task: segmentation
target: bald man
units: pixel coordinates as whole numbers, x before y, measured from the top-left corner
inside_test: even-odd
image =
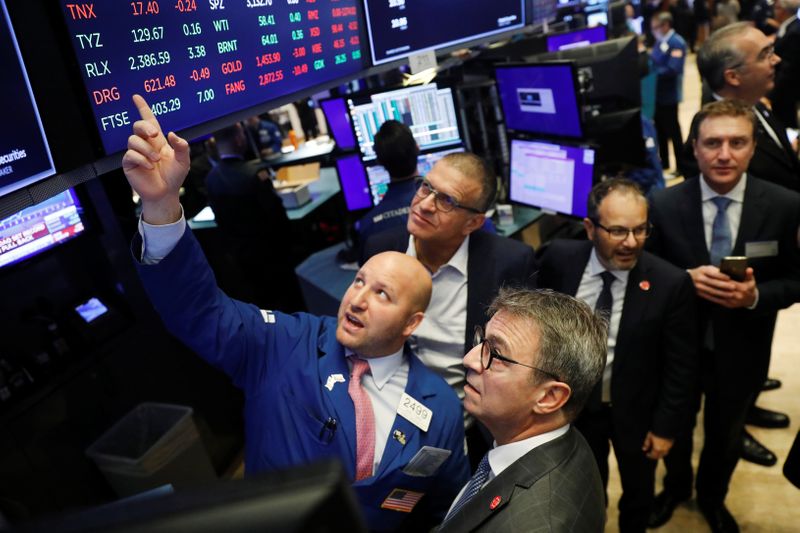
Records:
[[[407,339],[423,319],[431,295],[431,279],[417,260],[400,253],[382,253],[363,265],[343,297],[337,317],[319,317],[303,313],[291,315],[269,311],[229,298],[220,290],[195,238],[186,227],[177,192],[189,168],[188,144],[173,133],[165,137],[145,100],[133,97],[142,119],[135,123],[123,161],[125,176],[143,200],[140,233],[134,243],[139,273],[149,297],[170,332],[214,366],[225,372],[245,394],[245,470],[247,475],[304,464],[324,458],[339,458],[352,481],[370,530],[425,529],[440,522],[468,475],[460,401],[444,380],[425,367],[406,345]]]

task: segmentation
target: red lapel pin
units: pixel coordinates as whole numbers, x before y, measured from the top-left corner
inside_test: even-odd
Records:
[[[496,509],[499,505],[501,501],[501,497],[499,496],[495,496],[492,500],[490,504],[490,510],[492,510]]]
[[[650,282],[646,280],[644,280],[639,283],[639,285],[640,289],[644,291],[649,291],[650,287]]]

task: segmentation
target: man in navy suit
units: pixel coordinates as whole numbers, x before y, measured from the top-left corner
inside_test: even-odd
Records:
[[[659,192],[653,198],[651,213],[654,230],[647,244],[652,252],[690,273],[698,300],[702,341],[700,346],[701,382],[704,395],[704,443],[696,479],[697,503],[714,532],[738,532],[738,525],[724,504],[730,480],[741,453],[742,434],[748,409],[763,383],[769,361],[770,347],[777,311],[800,300],[800,249],[797,244],[800,224],[800,195],[746,173],[755,149],[754,137],[757,120],[749,103],[725,100],[705,105],[693,122],[694,153],[700,169],[700,176]],[[655,527],[668,520],[677,502],[690,498],[692,490],[692,437],[690,432],[679,437],[665,461],[667,468],[663,492],[657,498],[665,511],[649,525]],[[748,267],[739,281],[720,270],[721,258],[727,256],[747,256]]]
[[[669,168],[669,143],[671,140],[677,166],[682,142],[682,136],[678,116],[678,106],[682,99],[682,92],[683,74],[687,47],[685,41],[673,28],[673,19],[671,14],[667,12],[662,12],[655,15],[651,22],[651,29],[656,40],[651,53],[655,71],[657,75],[656,104],[654,119],[657,131],[661,161],[664,168]]]
[[[172,133],[166,138],[146,102],[137,95],[133,99],[143,119],[136,122],[122,163],[126,178],[142,199],[141,235],[134,243],[138,271],[148,295],[169,331],[213,365],[226,373],[245,393],[246,452],[245,465],[247,474],[286,468],[330,457],[338,458],[354,482],[353,487],[371,530],[396,530],[402,527],[425,529],[441,521],[460,485],[468,478],[461,407],[451,389],[413,355],[404,342],[422,320],[430,295],[430,280],[420,263],[400,253],[378,255],[361,268],[343,298],[337,317],[318,317],[302,313],[291,315],[269,311],[227,297],[217,286],[213,275],[183,217],[178,192],[189,168],[189,144]]]
[[[676,437],[687,429],[692,411],[692,384],[697,382],[695,305],[691,280],[686,272],[643,250],[650,229],[647,201],[640,188],[629,180],[615,178],[598,183],[589,194],[587,216],[584,222],[589,241],[557,240],[545,246],[536,285],[575,296],[595,308],[609,313],[608,356],[603,377],[575,424],[591,446],[605,487],[608,482],[609,440],[613,445],[620,472],[622,495],[619,504],[619,528],[621,532],[645,532],[654,495],[655,469],[658,459],[667,455]],[[604,309],[604,292],[611,305]]]

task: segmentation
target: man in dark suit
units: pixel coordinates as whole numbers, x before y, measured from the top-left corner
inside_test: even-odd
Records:
[[[800,300],[800,250],[798,246],[798,228],[800,224],[800,195],[745,173],[754,151],[754,133],[757,119],[748,104],[736,101],[720,101],[706,105],[695,118],[695,154],[701,173],[700,177],[658,192],[653,198],[651,217],[655,229],[647,245],[651,251],[690,273],[700,305],[701,349],[701,381],[704,395],[704,442],[696,482],[698,505],[714,531],[739,531],[736,522],[725,507],[724,502],[730,480],[741,452],[741,436],[749,406],[763,383],[777,311]],[[690,432],[677,440],[665,462],[667,467],[663,493],[657,497],[657,511],[663,511],[659,521],[667,521],[678,501],[691,497],[692,481],[691,452],[692,440]],[[719,270],[720,259],[726,256],[747,256],[748,266],[741,282]]]
[[[775,5],[775,18],[780,24],[775,42],[775,53],[780,56],[782,60],[776,72],[775,87],[770,94],[770,98],[775,116],[788,127],[797,128],[798,124],[797,115],[798,111],[797,107],[800,102],[800,95],[798,89],[800,85],[800,22],[797,15],[800,5],[800,0],[776,0]]]
[[[363,260],[383,251],[399,251],[417,257],[432,274],[433,292],[427,321],[420,326],[411,340],[412,347],[425,364],[444,377],[463,400],[465,375],[460,355],[471,349],[474,327],[484,323],[486,308],[502,285],[531,284],[535,265],[533,250],[522,243],[478,230],[484,225],[486,211],[492,203],[496,192],[496,179],[484,161],[474,154],[465,152],[448,154],[436,163],[419,186],[413,199],[406,227],[395,228],[373,236],[365,243]],[[477,429],[469,418],[466,422],[471,461],[475,464],[483,454]]]
[[[455,499],[441,527],[440,532],[495,531],[558,532],[602,532],[605,520],[603,491],[598,471],[589,446],[579,432],[570,425],[580,411],[602,374],[606,356],[606,323],[583,302],[566,295],[550,291],[503,288],[490,307],[491,318],[485,328],[476,328],[474,346],[463,359],[467,372],[464,407],[489,429],[496,444],[483,458],[475,474]]]
[[[590,241],[557,240],[548,245],[542,257],[536,285],[575,296],[589,305],[610,313],[608,356],[603,378],[575,424],[590,444],[598,464],[604,485],[608,483],[609,439],[613,444],[619,467],[623,493],[619,503],[619,527],[621,532],[645,532],[652,504],[657,460],[668,453],[676,437],[689,423],[693,397],[691,386],[697,380],[695,305],[691,280],[686,272],[642,250],[650,230],[646,197],[635,183],[622,179],[609,179],[596,185],[589,196],[587,216],[583,223]]]

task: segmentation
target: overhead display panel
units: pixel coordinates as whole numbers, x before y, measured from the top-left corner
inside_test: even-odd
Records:
[[[4,1],[0,0],[0,65],[3,65],[3,80],[0,86],[0,94],[3,104],[3,122],[5,126],[0,134],[0,196],[24,187],[56,173],[45,134],[42,127],[37,107],[17,44],[14,32],[9,19]]]
[[[124,149],[137,115],[131,100],[132,94],[141,94],[146,98],[165,130],[181,130],[298,91],[359,72],[363,66],[358,2],[354,0],[152,0],[117,2],[106,0],[84,3],[60,0],[104,149],[109,154]]]
[[[460,0],[456,2],[448,0],[364,0],[373,64],[379,64],[400,59],[419,52],[456,45],[465,42],[524,27],[525,21],[524,0]]]

